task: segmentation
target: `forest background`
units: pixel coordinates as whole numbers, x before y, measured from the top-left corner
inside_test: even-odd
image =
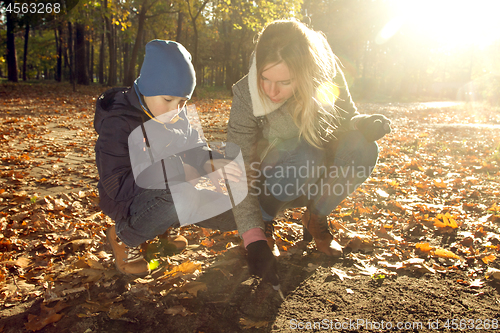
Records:
[[[422,1],[400,0],[273,0],[75,0],[59,1],[62,5],[59,14],[49,8],[55,1],[34,1],[44,13],[31,13],[28,1],[2,0],[0,4],[0,76],[3,81],[57,80],[82,85],[97,83],[108,86],[131,85],[139,73],[146,43],[154,38],[175,40],[183,44],[191,52],[198,77],[198,93],[225,92],[246,73],[256,34],[271,20],[294,17],[325,33],[335,54],[339,57],[352,91],[357,99],[376,101],[406,101],[455,99],[485,101],[493,105],[500,105],[500,24],[494,16],[499,6],[495,1]]]

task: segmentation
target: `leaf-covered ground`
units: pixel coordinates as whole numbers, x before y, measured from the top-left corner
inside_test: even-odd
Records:
[[[140,279],[127,279],[116,272],[104,232],[113,222],[99,211],[93,150],[96,136],[92,126],[94,101],[103,90],[99,87],[79,87],[75,94],[69,86],[52,84],[0,85],[0,174],[0,332],[270,332],[329,329],[347,332],[398,330],[417,331],[468,329],[483,331],[498,328],[500,302],[498,294],[500,230],[500,110],[483,106],[446,103],[358,104],[361,112],[386,114],[393,122],[394,132],[379,142],[381,149],[379,163],[372,177],[330,215],[330,226],[346,253],[341,259],[330,259],[318,254],[312,243],[306,247],[299,242],[302,236],[300,221],[303,209],[287,210],[276,219],[279,228],[276,232],[283,299],[269,286],[249,276],[237,235],[193,227],[170,231],[171,235],[182,233],[191,245],[179,254],[175,252],[167,234],[151,242],[144,249],[148,259],[156,259],[159,266],[153,275]],[[224,141],[231,100],[194,100],[205,136],[210,141]]]

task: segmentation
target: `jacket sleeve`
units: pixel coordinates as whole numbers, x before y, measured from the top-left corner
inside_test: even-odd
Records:
[[[337,71],[335,79],[335,83],[339,89],[339,96],[335,102],[335,106],[337,110],[340,114],[342,118],[340,122],[340,131],[343,132],[352,129],[351,122],[352,118],[360,114],[359,113],[352,99],[344,74],[339,65],[337,65]]]
[[[125,201],[130,200],[140,193],[142,189],[136,185],[133,174],[130,159],[128,145],[128,137],[131,131],[130,127],[126,120],[120,117],[109,117],[102,122],[98,141],[96,147],[96,160],[101,183],[107,195],[112,199],[116,201]]]
[[[206,162],[210,159],[210,155],[214,159],[225,158],[222,154],[211,150],[207,145],[201,138],[197,130],[192,127],[188,120],[187,123],[186,135],[187,143],[188,147],[194,147],[183,152],[181,155],[184,163],[188,164],[197,169],[198,173],[202,176],[206,174],[206,172],[203,167]],[[184,114],[185,120],[188,117]]]
[[[263,222],[258,199],[259,189],[256,185],[256,181],[259,176],[260,170],[258,166],[258,161],[256,147],[260,132],[257,119],[253,114],[249,93],[247,91],[248,100],[244,99],[245,93],[243,90],[247,86],[237,84],[233,88],[234,97],[233,98],[228,127],[226,153],[226,157],[233,159],[241,152],[243,158],[247,180],[247,183],[241,182],[236,185],[238,188],[232,190],[244,191],[243,185],[249,190],[247,196],[238,204],[233,209],[236,224],[240,235],[253,228],[258,227],[264,229],[264,224]]]

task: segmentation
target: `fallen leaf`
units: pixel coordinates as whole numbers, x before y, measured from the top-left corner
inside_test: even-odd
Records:
[[[487,272],[486,270],[485,276],[487,279],[492,278],[496,280],[500,280],[500,269],[497,269],[492,267],[488,267]]]
[[[438,227],[439,228],[443,228],[450,227],[454,229],[458,227],[458,226],[454,218],[448,213],[444,214],[438,214],[436,218],[434,220],[434,226]]]
[[[245,318],[240,318],[239,324],[243,326],[243,329],[257,328],[261,328],[265,327],[270,323],[267,321],[255,321]]]
[[[119,305],[113,305],[109,308],[108,313],[109,318],[112,319],[118,319],[120,318],[129,311],[128,309],[124,308],[125,307],[121,304],[117,304]]]
[[[440,248],[439,248],[434,251],[434,254],[438,256],[438,257],[445,258],[456,259],[460,259],[460,257],[452,252],[451,251]]]
[[[337,275],[342,282],[344,279],[345,278],[352,279],[352,277],[347,274],[347,273],[342,270],[332,267],[331,270],[333,274],[333,275]]]
[[[432,250],[434,248],[430,246],[429,243],[417,243],[416,245],[415,243],[415,248],[416,248],[423,252],[428,252]]]
[[[191,315],[194,314],[188,310],[181,305],[176,305],[165,310],[165,313],[169,315],[175,316],[176,315],[180,315],[184,316]]]
[[[377,189],[376,192],[376,194],[380,196],[381,197],[385,198],[389,197],[389,194],[383,190],[381,189]]]
[[[188,260],[175,267],[172,270],[165,272],[166,277],[167,276],[174,275],[174,276],[193,273],[197,270],[201,269],[201,264],[196,264]]]
[[[24,257],[20,257],[11,263],[17,266],[22,268],[26,268],[31,264],[31,260],[28,258]]]
[[[360,270],[360,274],[370,276],[372,276],[378,272],[379,270],[377,267],[370,265],[364,262],[359,262],[363,265],[359,265],[355,264],[353,265]]]
[[[411,258],[402,262],[404,266],[405,265],[410,265],[423,264],[425,261],[425,259],[421,258]]]
[[[303,268],[304,271],[308,272],[312,272],[316,270],[316,269],[320,266],[312,263],[308,263],[308,266]]]
[[[202,282],[198,282],[194,281],[196,282],[191,282],[186,284],[180,288],[181,291],[186,292],[196,297],[199,291],[205,291],[207,290],[207,286],[206,283]]]
[[[202,245],[206,247],[212,247],[215,243],[216,242],[212,239],[206,238],[201,242],[201,246]]]
[[[472,281],[471,280],[469,287],[472,288],[479,288],[483,286],[485,282],[480,279],[476,279]]]
[[[447,188],[447,184],[444,181],[440,180],[434,180],[434,182],[433,182],[435,186],[442,189],[446,189]]]
[[[59,321],[63,316],[62,314],[56,313],[69,306],[61,301],[59,301],[54,307],[50,308],[46,307],[42,302],[41,307],[41,312],[38,316],[30,314],[28,316],[28,321],[25,325],[26,329],[33,331],[37,331],[52,323]]]
[[[495,260],[496,258],[496,256],[492,254],[489,255],[482,258],[480,259],[486,264],[487,264]]]

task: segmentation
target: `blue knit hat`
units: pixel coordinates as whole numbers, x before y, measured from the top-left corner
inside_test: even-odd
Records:
[[[195,88],[196,82],[195,70],[191,62],[191,55],[182,45],[176,42],[156,39],[149,42],[146,46],[146,51],[144,60],[141,68],[140,75],[135,82],[141,94],[145,96],[151,96],[166,95],[180,97],[190,98]]]

